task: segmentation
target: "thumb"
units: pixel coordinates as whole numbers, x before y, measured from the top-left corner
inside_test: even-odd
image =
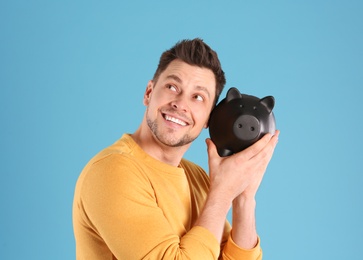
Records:
[[[207,149],[209,161],[214,158],[218,158],[219,157],[216,146],[215,145],[211,139],[209,138],[208,138],[205,140],[207,145]]]

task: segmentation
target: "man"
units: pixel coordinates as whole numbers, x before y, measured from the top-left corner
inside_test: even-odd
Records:
[[[169,50],[163,53],[153,79],[148,82],[144,96],[145,114],[140,126],[133,134],[124,134],[121,139],[95,156],[86,166],[82,172],[77,183],[74,197],[73,216],[77,259],[237,259],[262,259],[262,253],[255,226],[255,195],[274,150],[278,137],[278,131],[274,136],[267,134],[258,142],[241,152],[228,157],[219,157],[214,144],[210,139],[206,139],[209,164],[209,176],[198,166],[182,158],[192,142],[208,124],[209,115],[216,103],[225,83],[225,77],[216,53],[200,39],[181,41]],[[232,229],[225,217],[233,205]]]

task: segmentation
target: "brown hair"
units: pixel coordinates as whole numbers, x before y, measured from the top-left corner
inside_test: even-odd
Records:
[[[178,59],[191,65],[195,65],[204,68],[210,69],[214,73],[216,82],[216,92],[215,103],[217,103],[219,97],[223,89],[226,82],[225,76],[220,63],[217,53],[210,48],[201,38],[196,38],[192,40],[182,40],[176,43],[171,49],[167,50],[161,55],[157,69],[154,75],[153,80],[156,82],[161,74],[173,60]]]

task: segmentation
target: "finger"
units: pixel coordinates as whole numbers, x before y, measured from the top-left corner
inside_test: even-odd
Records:
[[[211,139],[209,138],[208,138],[205,140],[207,145],[207,150],[209,159],[210,159],[214,158],[219,157],[216,146],[215,145]]]
[[[263,149],[252,158],[254,158],[258,161],[263,163],[265,162],[269,162],[271,159],[275,149],[278,142],[279,131],[276,131],[276,132],[269,141]]]
[[[279,139],[280,131],[278,130],[276,130],[274,135],[272,137],[270,141],[270,142],[273,147],[274,150],[277,144]]]
[[[268,144],[272,137],[273,136],[269,133],[267,133],[259,140],[255,143],[244,150],[236,154],[238,155],[238,156],[243,158],[244,160],[248,160],[255,156]]]
[[[278,138],[280,134],[280,130],[276,130],[273,136]]]

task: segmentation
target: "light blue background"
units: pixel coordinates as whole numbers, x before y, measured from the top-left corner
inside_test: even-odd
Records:
[[[138,127],[144,112],[142,97],[148,80],[152,77],[161,53],[180,39],[201,37],[218,52],[227,77],[226,89],[233,86],[246,93],[258,96],[274,95],[276,99],[275,115],[281,134],[278,147],[258,193],[257,224],[264,251],[264,259],[273,260],[294,259],[362,259],[363,226],[362,199],[363,173],[362,105],[363,73],[363,1],[357,1],[82,1],[0,1],[0,145],[1,149],[0,230],[0,259],[75,259],[75,249],[71,218],[71,209],[75,182],[82,168],[93,155],[116,140],[125,132],[132,132]],[[207,169],[206,148],[204,140],[209,134],[205,130],[185,156]]]

